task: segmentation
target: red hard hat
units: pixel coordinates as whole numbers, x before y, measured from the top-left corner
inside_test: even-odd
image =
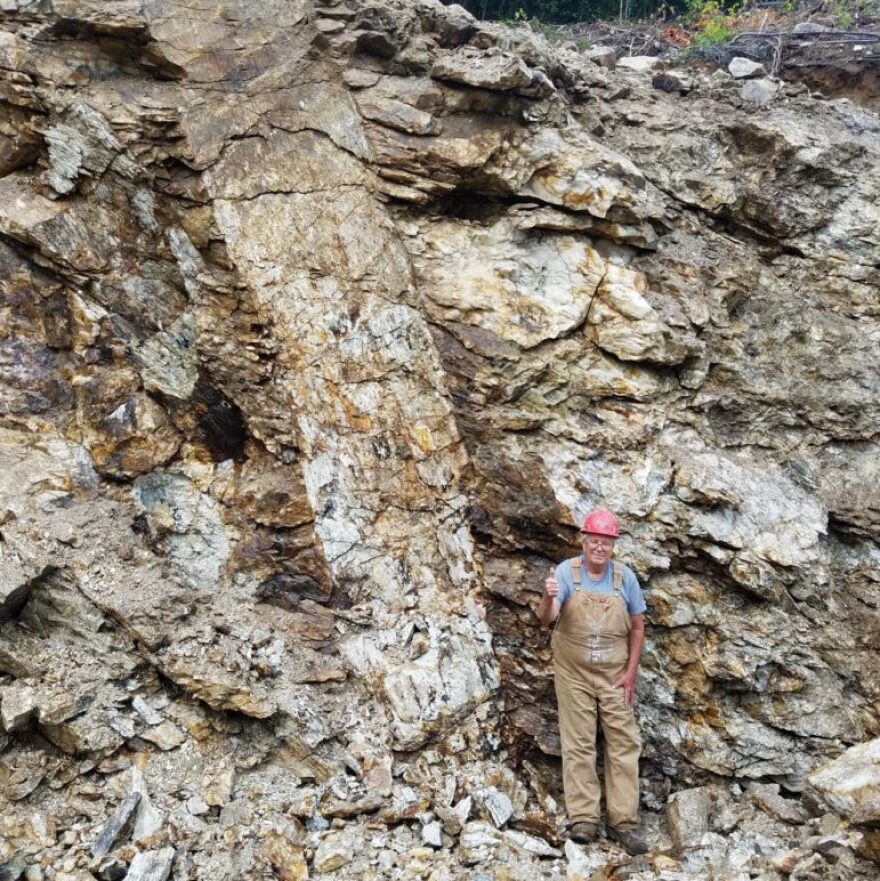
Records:
[[[617,519],[609,512],[603,509],[597,509],[587,514],[580,532],[609,536],[617,539],[620,536]]]

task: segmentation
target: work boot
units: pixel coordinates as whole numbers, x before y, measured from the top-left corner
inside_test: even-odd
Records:
[[[607,832],[608,838],[618,843],[625,849],[628,854],[633,855],[646,854],[649,849],[647,844],[639,829],[620,829],[612,827],[608,827]]]
[[[587,821],[574,822],[570,829],[569,835],[572,840],[583,844],[587,844],[596,840],[598,836],[598,824]]]

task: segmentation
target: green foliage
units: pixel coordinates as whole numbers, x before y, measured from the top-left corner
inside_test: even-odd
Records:
[[[842,29],[859,28],[863,22],[875,19],[880,15],[880,0],[834,0],[829,6],[835,17],[837,26]]]
[[[723,18],[709,19],[699,32],[694,36],[694,45],[699,48],[706,48],[721,45],[728,42],[734,35],[734,31],[727,26]]]
[[[838,26],[842,28],[847,29],[853,25],[855,18],[852,0],[837,0],[833,7]]]
[[[708,48],[721,45],[729,41],[735,34],[734,24],[735,18],[741,8],[741,4],[735,0],[728,2],[724,0],[686,0],[688,13],[696,28],[696,33],[694,37],[694,47],[699,48]]]
[[[701,39],[713,44],[729,39],[732,21],[725,22],[746,6],[749,0],[457,0],[479,18],[518,22],[523,22],[561,25],[566,23],[621,19],[666,18],[686,14],[695,22],[706,21]],[[880,0],[828,0],[826,8],[833,12],[840,27],[847,28],[857,25],[862,20],[880,15]],[[814,0],[775,0],[771,6],[777,13],[788,14],[813,4]],[[456,0],[443,0],[450,3]]]
[[[683,12],[685,8],[685,0],[457,0],[478,18],[500,20],[512,22],[537,20],[546,23],[560,24],[605,19],[629,18],[634,19]]]

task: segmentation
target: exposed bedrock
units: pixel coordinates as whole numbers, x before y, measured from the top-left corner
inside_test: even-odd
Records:
[[[479,865],[501,865],[513,877],[588,877],[622,859],[619,851],[562,850],[558,742],[548,642],[533,613],[548,566],[577,551],[577,522],[595,504],[613,508],[626,526],[616,553],[638,573],[648,597],[648,637],[639,685],[645,803],[653,842],[669,854],[639,870],[647,880],[671,868],[695,879],[711,861],[725,877],[814,877],[818,860],[853,879],[880,853],[867,811],[852,807],[836,764],[798,801],[809,773],[880,733],[880,307],[878,303],[880,124],[869,111],[784,86],[766,106],[745,104],[732,77],[695,73],[687,95],[653,88],[650,73],[605,70],[580,53],[432,2],[86,2],[11,0],[0,5],[0,570],[0,855],[7,877],[136,878],[470,877]],[[677,791],[666,832],[659,809]]]

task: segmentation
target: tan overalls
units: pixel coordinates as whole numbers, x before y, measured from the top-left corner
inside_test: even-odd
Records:
[[[631,621],[621,588],[622,572],[619,565],[613,566],[613,590],[612,594],[588,592],[581,587],[581,557],[571,561],[574,591],[564,606],[551,639],[562,748],[564,792],[569,822],[599,822],[600,788],[596,770],[597,714],[601,721],[605,741],[604,762],[608,824],[624,830],[638,825],[638,765],[641,743],[633,708],[626,705],[623,689],[612,685],[625,671],[628,662]]]

